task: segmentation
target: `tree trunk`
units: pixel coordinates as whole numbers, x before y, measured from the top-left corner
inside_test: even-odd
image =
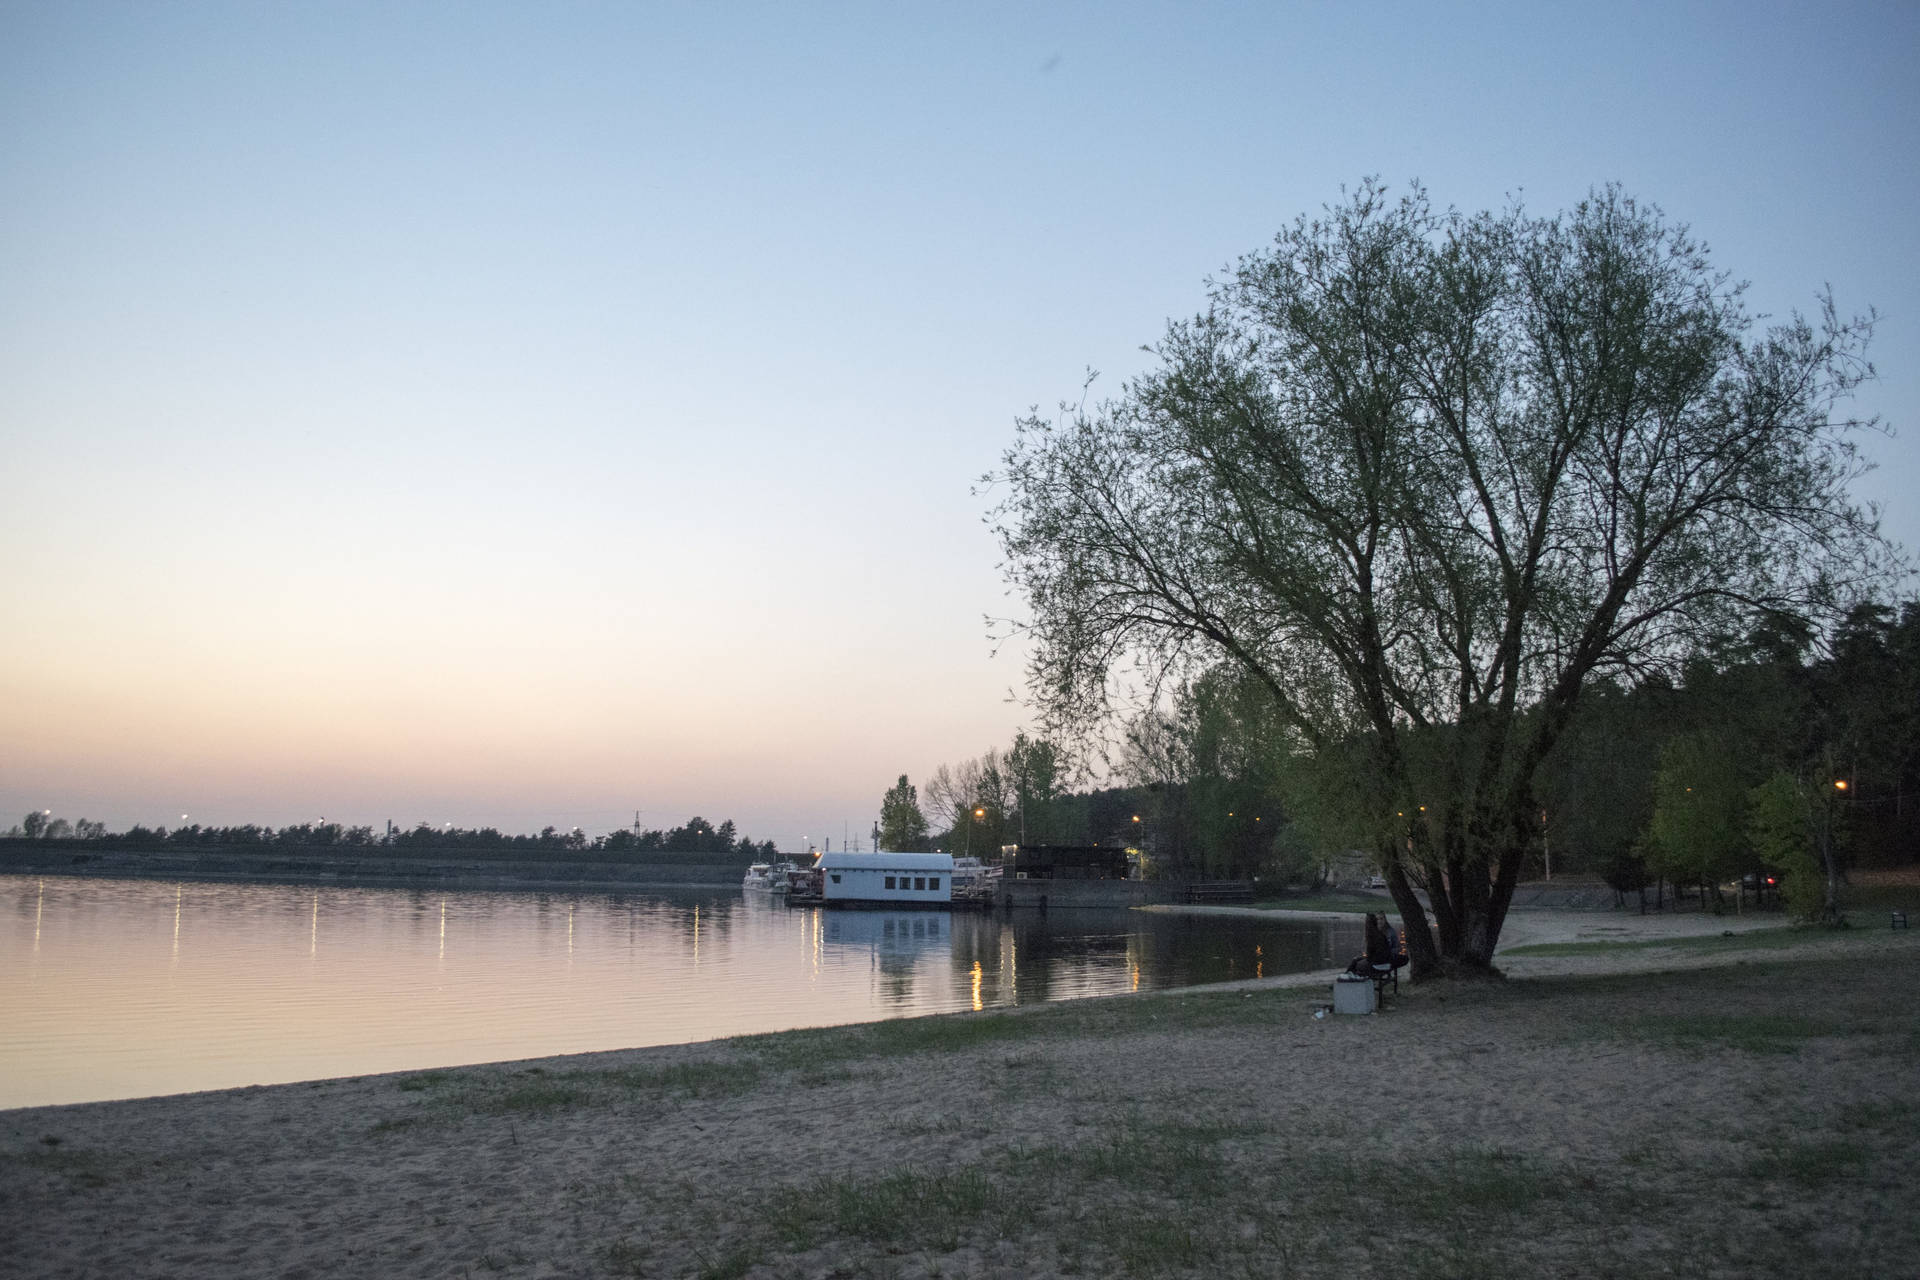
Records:
[[[1441,974],[1440,953],[1429,925],[1427,911],[1400,863],[1396,860],[1387,863],[1386,876],[1390,893],[1401,915],[1403,937],[1406,941],[1409,960],[1409,977],[1417,982]]]

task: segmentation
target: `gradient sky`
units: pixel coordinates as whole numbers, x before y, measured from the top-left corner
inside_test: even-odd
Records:
[[[444,822],[502,827],[672,825],[697,812],[783,844],[868,828],[889,782],[1004,744],[1024,721],[1020,654],[991,648],[981,617],[1009,612],[975,479],[994,466],[1019,412],[1075,394],[1087,366],[1114,390],[1171,318],[1201,306],[1204,278],[1366,175],[1425,181],[1438,204],[1561,209],[1609,180],[1691,224],[1764,313],[1806,310],[1829,282],[1843,309],[1879,308],[1878,381],[1858,402],[1902,433],[1869,445],[1882,468],[1863,485],[1900,542],[1920,546],[1920,266],[1920,8],[1913,5],[1537,5],[229,5],[0,4],[0,823],[36,807],[110,822]]]

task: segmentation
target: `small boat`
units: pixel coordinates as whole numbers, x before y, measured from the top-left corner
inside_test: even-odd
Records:
[[[753,893],[765,893],[784,896],[788,890],[787,866],[783,864],[777,867],[770,864],[756,863],[749,867],[742,881],[743,891]]]
[[[999,885],[1003,870],[1002,866],[984,864],[981,859],[968,856],[954,857],[951,877],[953,902],[957,904],[978,905],[991,905]]]

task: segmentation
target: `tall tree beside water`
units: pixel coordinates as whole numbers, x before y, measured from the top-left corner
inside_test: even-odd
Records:
[[[928,834],[927,821],[919,806],[916,789],[910,782],[907,775],[901,774],[896,785],[888,790],[883,797],[879,825],[879,847],[890,851],[911,852],[923,850],[927,846]]]
[[[998,478],[1008,494],[995,513],[1011,581],[1027,603],[1031,693],[1057,726],[1079,729],[1158,697],[1166,682],[1227,661],[1267,686],[1302,756],[1358,755],[1362,815],[1402,916],[1416,974],[1488,970],[1519,873],[1542,830],[1535,779],[1597,675],[1632,682],[1679,664],[1714,637],[1741,633],[1756,611],[1826,622],[1887,563],[1874,518],[1848,494],[1862,468],[1841,403],[1864,377],[1872,317],[1845,319],[1825,296],[1816,316],[1757,331],[1736,287],[1685,229],[1612,187],[1562,214],[1436,212],[1420,188],[1395,202],[1372,180],[1318,218],[1303,217],[1213,285],[1205,312],[1167,327],[1153,368],[1109,400],[1024,419]]]

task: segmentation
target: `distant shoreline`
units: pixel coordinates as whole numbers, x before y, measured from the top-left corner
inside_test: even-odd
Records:
[[[737,885],[750,859],[704,854],[657,854],[647,860],[611,861],[588,858],[532,859],[461,855],[389,855],[367,850],[337,851],[313,847],[252,851],[99,849],[86,851],[15,848],[0,848],[0,875],[59,876],[364,887],[591,891],[630,891],[671,887],[704,888]]]

